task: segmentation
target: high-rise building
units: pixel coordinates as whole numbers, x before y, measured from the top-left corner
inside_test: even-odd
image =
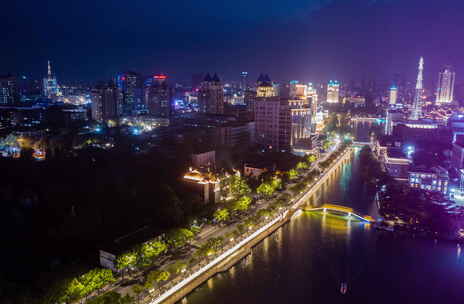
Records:
[[[214,114],[224,114],[224,88],[219,78],[216,73],[212,78],[208,73],[204,79],[200,86],[198,94],[199,111],[203,113]]]
[[[419,62],[419,66],[417,79],[415,93],[413,104],[413,106],[410,117],[411,120],[418,120],[421,118],[422,114],[422,106],[423,84],[423,79],[424,61],[423,57],[421,57]]]
[[[123,96],[121,90],[112,82],[104,83],[97,85],[95,89],[92,90],[92,104],[91,109],[92,115],[92,119],[101,122],[110,119],[118,118],[122,113],[122,106]]]
[[[153,75],[153,81],[149,89],[147,102],[147,106],[150,114],[160,118],[169,118],[171,114],[171,105],[172,93],[170,88],[167,82],[167,76],[163,74]]]
[[[337,81],[331,81],[333,80],[329,81],[327,89],[327,102],[330,103],[337,103],[339,102],[340,94],[340,83]]]
[[[295,99],[307,99],[308,95],[308,87],[306,84],[302,84],[297,81],[291,81],[290,84],[290,90],[289,94],[290,98]]]
[[[59,87],[55,76],[53,72],[52,73],[51,63],[52,62],[48,61],[48,70],[47,75],[48,76],[43,79],[43,95],[49,98],[55,97],[59,95]]]
[[[390,90],[389,104],[391,105],[395,105],[397,101],[398,97],[398,89],[395,85],[391,87]]]
[[[240,88],[242,91],[242,92],[246,90],[247,90],[248,86],[247,81],[248,76],[248,72],[241,72],[240,75],[241,80],[240,84]]]
[[[141,103],[142,97],[142,90],[140,84],[140,78],[138,74],[130,71],[116,75],[116,85],[122,94],[123,98],[123,115],[131,115],[135,113],[136,105]]]
[[[0,76],[0,104],[11,104],[15,103],[19,101],[19,95],[16,76],[11,75],[7,75],[5,76]]]
[[[436,96],[436,104],[445,104],[453,102],[454,96],[455,73],[450,66],[446,66],[439,74],[437,89]]]
[[[273,84],[268,75],[261,74],[258,79],[257,82],[257,89],[256,96],[259,98],[265,98],[274,97],[278,95],[277,89]]]
[[[307,93],[309,98],[311,98],[311,104],[312,112],[315,114],[317,112],[318,104],[318,98],[317,87],[316,89],[313,85],[313,83],[308,83]]]
[[[309,140],[311,133],[311,111],[310,106],[307,100],[293,100],[285,98],[272,97],[257,99],[255,105],[255,125],[256,129],[255,136],[257,142],[268,149],[276,151],[291,151],[292,147],[304,140]]]

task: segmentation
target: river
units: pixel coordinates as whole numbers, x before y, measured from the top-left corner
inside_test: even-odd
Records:
[[[179,303],[186,304],[202,304],[295,303],[391,303],[464,303],[464,258],[455,243],[420,239],[400,238],[386,232],[379,232],[368,225],[357,222],[349,222],[340,217],[328,215],[305,213],[279,229],[254,248],[251,254],[226,272],[216,275],[200,286]],[[361,214],[373,214],[376,210],[372,197],[367,195],[359,176],[359,167],[358,150],[350,164],[345,165],[336,178],[323,190],[321,201],[341,204],[352,207]],[[341,291],[341,283],[346,281],[347,291],[343,295]]]

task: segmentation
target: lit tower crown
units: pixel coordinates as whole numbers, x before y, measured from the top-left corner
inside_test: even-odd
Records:
[[[424,65],[424,61],[423,57],[421,57],[419,63],[418,78],[417,76],[416,90],[422,90],[423,88],[423,75]]]
[[[51,63],[49,59],[48,62],[48,78],[51,79],[52,77],[51,67]]]
[[[410,119],[413,120],[419,120],[422,114],[422,103],[423,83],[423,79],[424,61],[423,57],[421,57],[419,62],[419,66],[417,79],[415,96],[411,113]]]

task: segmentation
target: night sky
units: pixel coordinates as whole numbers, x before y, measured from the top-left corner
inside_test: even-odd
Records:
[[[380,80],[391,80],[393,73],[401,73],[409,80],[414,80],[419,56],[425,56],[426,82],[435,85],[438,69],[447,63],[456,67],[458,83],[464,72],[464,42],[463,38],[464,20],[464,0],[276,0],[164,0],[75,0],[17,1],[3,2],[0,21],[3,42],[0,48],[0,73],[23,73],[39,79],[46,71],[46,60],[52,59],[58,80],[79,80],[92,81],[109,78],[118,71],[135,70],[144,73],[166,72],[179,81],[190,80],[193,73],[207,71],[216,72],[230,80],[237,79],[240,71],[249,71],[253,78],[260,72],[269,73],[273,80],[298,79],[308,81],[342,80],[376,78]]]

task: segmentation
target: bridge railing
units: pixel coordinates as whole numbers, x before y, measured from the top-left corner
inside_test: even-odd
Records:
[[[363,221],[369,222],[371,223],[376,221],[370,216],[362,216],[354,212],[355,211],[351,208],[343,206],[331,204],[324,204],[323,206],[314,208],[307,208],[304,210],[309,211],[321,211],[321,210],[325,213],[328,211],[340,212],[348,215],[348,217],[353,217],[361,219]]]

